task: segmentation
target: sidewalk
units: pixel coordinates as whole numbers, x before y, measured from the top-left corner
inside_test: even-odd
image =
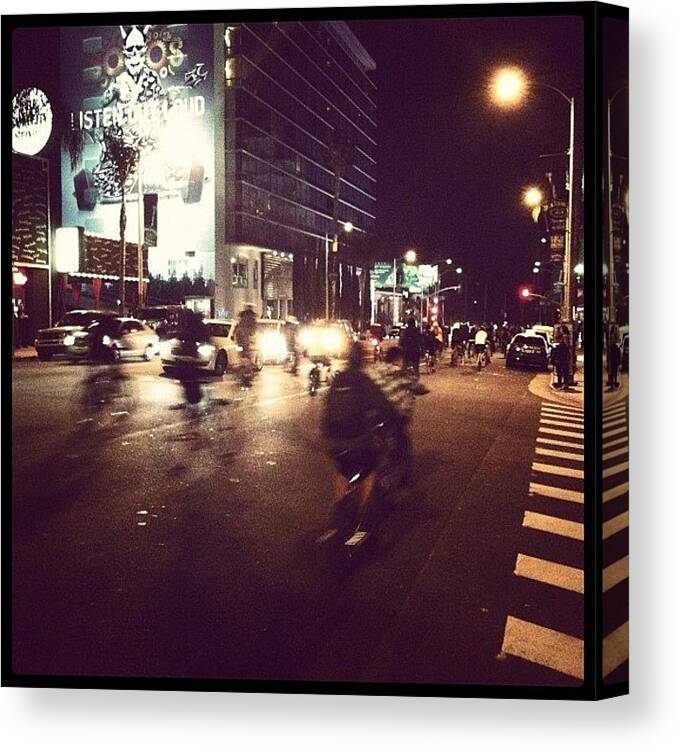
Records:
[[[13,360],[21,360],[26,359],[37,358],[37,352],[35,348],[31,346],[27,347],[17,348],[13,353]]]

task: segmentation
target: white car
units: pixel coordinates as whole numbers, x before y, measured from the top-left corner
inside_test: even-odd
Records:
[[[236,323],[234,320],[218,319],[207,319],[203,321],[204,331],[197,341],[195,336],[188,337],[177,330],[175,336],[160,343],[160,356],[163,369],[167,372],[171,372],[181,368],[196,368],[213,372],[217,375],[223,375],[229,367],[234,366],[238,359],[238,349],[233,335]]]

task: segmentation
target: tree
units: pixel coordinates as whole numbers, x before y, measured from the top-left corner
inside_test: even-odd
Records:
[[[120,312],[123,316],[125,312],[125,292],[126,248],[125,236],[126,220],[125,191],[127,183],[137,170],[139,165],[141,146],[139,139],[130,133],[125,133],[121,127],[114,126],[105,129],[102,136],[103,157],[109,168],[109,175],[120,195],[121,202],[119,223],[120,235]]]

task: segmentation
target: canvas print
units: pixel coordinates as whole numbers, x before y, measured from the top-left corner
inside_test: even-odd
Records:
[[[428,8],[179,13],[4,18],[3,106],[11,111],[11,133],[4,133],[3,195],[12,196],[10,221],[3,224],[12,266],[5,278],[7,367],[11,382],[11,498],[4,498],[9,618],[4,680],[12,684],[86,684],[171,687],[366,692],[523,689],[576,698],[598,680],[617,687],[628,681],[628,22],[612,15],[601,28],[605,53],[596,48],[591,3],[549,11],[546,5]],[[596,112],[604,113],[604,162],[596,163],[590,130]],[[603,498],[588,485],[600,464]],[[590,557],[602,542],[602,568]],[[591,83],[600,74],[603,101]]]

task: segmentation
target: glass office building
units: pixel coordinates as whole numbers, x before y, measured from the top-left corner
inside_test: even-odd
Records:
[[[249,302],[256,305],[262,314],[280,318],[288,315],[321,317],[325,314],[327,278],[330,312],[336,317],[359,318],[369,311],[367,261],[361,257],[366,238],[374,231],[376,208],[376,119],[374,62],[344,22],[270,22],[226,25],[223,30],[224,58],[224,136],[225,150],[224,213],[226,253],[216,259],[216,307],[230,314]]]

